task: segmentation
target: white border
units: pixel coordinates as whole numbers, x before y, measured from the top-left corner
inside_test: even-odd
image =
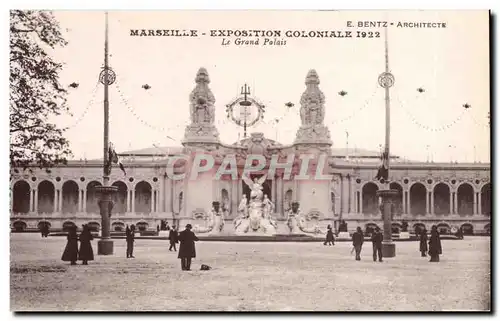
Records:
[[[393,9],[491,9],[498,15],[500,11],[500,1],[487,0],[461,1],[428,0],[412,1],[391,1],[387,0],[367,1],[320,1],[316,0],[298,1],[247,0],[233,1],[204,1],[200,0],[172,1],[165,2],[161,1],[145,0],[138,1],[124,0],[114,2],[99,0],[71,1],[63,0],[53,1],[28,1],[24,0],[18,1],[7,0],[1,2],[2,12],[1,18],[2,22],[1,42],[5,46],[1,52],[1,70],[2,80],[6,81],[8,73],[8,62],[9,16],[8,10],[12,8],[31,9],[57,9],[76,10],[80,9],[91,10],[101,10],[105,9],[112,10],[131,10],[135,9],[146,10],[171,9],[304,9]],[[4,229],[0,234],[1,262],[1,281],[0,288],[2,292],[1,304],[2,320],[14,318],[10,311],[9,249],[8,216],[9,199],[8,176],[8,140],[1,140],[2,147],[0,150],[5,152],[4,157],[0,158],[2,170],[0,176],[1,180],[5,185],[3,189],[4,193],[0,198],[3,209],[4,221],[2,225]],[[7,106],[8,94],[8,86],[4,83],[0,88],[5,104],[1,110],[3,114],[0,126],[2,132],[8,136],[8,110]],[[251,318],[269,318],[278,316],[256,315]],[[497,62],[495,73],[498,74],[498,49],[495,58]],[[356,318],[373,318],[373,315],[363,315]],[[494,91],[500,92],[500,87],[497,81]],[[178,316],[167,315],[168,319],[177,319]],[[498,18],[497,16],[496,36],[498,39]],[[499,199],[500,192],[495,192],[495,199]],[[326,317],[332,317],[337,319],[343,316],[334,315]],[[495,231],[498,231],[498,219],[495,225]],[[131,318],[120,315],[121,320]],[[105,318],[98,316],[92,316],[92,319]],[[300,316],[306,319],[312,318],[312,316]],[[185,318],[192,318],[195,316],[179,316]],[[212,317],[221,318],[220,314]],[[498,116],[494,121],[498,124]],[[495,142],[499,138],[495,135]],[[497,248],[495,254],[499,254]],[[426,319],[430,318],[426,314]]]

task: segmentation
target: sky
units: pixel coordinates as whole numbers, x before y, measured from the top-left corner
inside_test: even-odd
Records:
[[[391,153],[410,160],[445,162],[488,162],[490,158],[490,130],[488,126],[489,98],[489,74],[488,11],[424,11],[110,11],[109,16],[110,65],[117,74],[117,81],[110,88],[110,138],[118,152],[158,146],[179,146],[189,119],[189,95],[195,86],[194,78],[199,67],[205,67],[210,75],[210,87],[216,99],[216,123],[224,143],[231,144],[243,137],[243,129],[227,120],[225,106],[238,96],[244,83],[250,86],[252,95],[266,106],[265,121],[251,128],[248,132],[261,132],[283,144],[292,144],[300,123],[300,98],[305,89],[305,77],[310,69],[316,69],[320,79],[320,87],[326,98],[325,124],[329,127],[334,147],[379,150],[384,143],[385,127],[384,91],[377,83],[378,76],[385,68],[383,28],[347,28],[347,21],[387,21],[396,23],[388,28],[389,66],[396,80],[391,90]],[[61,127],[70,126],[66,133],[75,159],[92,159],[102,157],[103,131],[103,86],[96,84],[104,59],[104,13],[99,11],[56,11],[68,45],[51,53],[55,59],[65,63],[60,79],[63,85],[78,83],[78,88],[69,88],[68,103],[74,116],[61,116],[54,120]],[[208,33],[214,29],[305,30],[381,31],[381,38],[286,38],[286,46],[222,46],[222,38],[203,36],[196,38],[159,37],[130,37],[130,29],[192,29]],[[445,22],[446,28],[399,28],[395,26],[400,22]],[[286,102],[293,102],[294,108],[285,107]],[[461,106],[466,103],[472,107],[466,110]],[[338,95],[340,91],[348,92],[345,96]],[[149,91],[142,88],[146,84],[150,86]]]

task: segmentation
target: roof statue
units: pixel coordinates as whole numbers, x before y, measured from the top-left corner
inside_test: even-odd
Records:
[[[317,72],[312,68],[308,73],[305,80],[306,88],[300,99],[301,109],[300,107],[301,126],[298,130],[295,142],[299,144],[304,143],[310,144],[312,143],[331,145],[330,134],[329,129],[324,125],[325,113],[325,97],[319,86],[320,81]]]
[[[207,70],[203,67],[198,70],[195,79],[196,85],[189,97],[190,107],[190,116],[191,124],[186,127],[183,144],[212,143],[219,143],[219,133],[215,125],[215,98],[208,85],[210,83],[210,79]]]

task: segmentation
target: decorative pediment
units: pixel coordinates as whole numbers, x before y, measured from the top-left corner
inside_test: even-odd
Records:
[[[316,220],[320,220],[322,216],[322,213],[320,211],[316,210],[311,210],[305,217],[307,221]]]
[[[197,220],[202,220],[206,219],[207,215],[205,210],[203,209],[196,209],[192,211],[192,217]]]

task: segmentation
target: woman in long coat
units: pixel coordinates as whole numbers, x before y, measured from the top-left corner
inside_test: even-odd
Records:
[[[80,248],[78,258],[83,261],[82,265],[88,265],[88,261],[90,261],[94,260],[94,256],[92,247],[91,242],[93,239],[93,237],[87,224],[83,225],[83,230],[80,236]]]
[[[331,245],[335,245],[334,241],[334,237],[331,225],[328,225],[327,230],[326,239],[324,243],[325,247],[327,244]]]
[[[179,233],[178,238],[180,244],[179,249],[178,256],[181,260],[181,266],[182,270],[189,271],[191,266],[191,260],[196,257],[195,242],[199,240],[196,236],[191,230],[192,227],[191,224],[187,224],[185,230]]]
[[[427,256],[426,254],[428,250],[427,242],[428,240],[427,232],[425,228],[423,228],[420,234],[420,250],[422,258]]]
[[[71,265],[76,265],[76,263],[78,256],[78,239],[77,230],[76,226],[72,226],[69,231],[67,237],[67,243],[61,259],[66,262],[71,262]]]
[[[436,226],[432,226],[430,239],[429,240],[429,254],[431,257],[430,262],[439,262],[439,257],[442,253],[442,249],[440,240],[440,236]]]

